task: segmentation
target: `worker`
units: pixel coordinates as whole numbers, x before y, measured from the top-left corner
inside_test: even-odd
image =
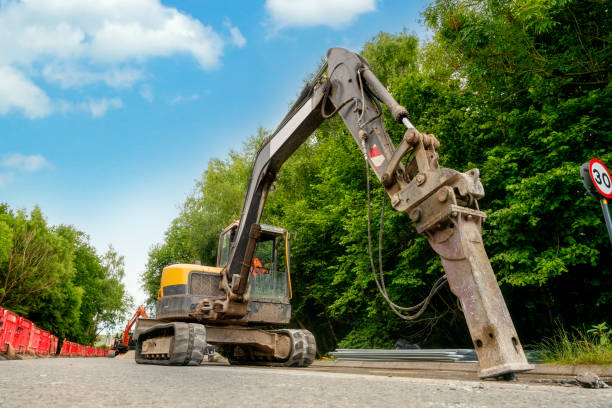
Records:
[[[252,264],[251,271],[254,277],[262,276],[268,272],[261,262],[257,257],[254,257],[253,260]]]

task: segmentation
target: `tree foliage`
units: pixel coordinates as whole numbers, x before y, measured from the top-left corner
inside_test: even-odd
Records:
[[[0,305],[33,321],[40,327],[50,331],[55,335],[90,345],[102,329],[113,326],[125,313],[131,301],[122,282],[124,273],[123,260],[112,247],[101,258],[90,244],[87,235],[73,227],[61,225],[54,227],[48,225],[40,209],[36,207],[29,213],[11,210],[7,204],[0,204]]]
[[[419,47],[416,36],[381,33],[364,45],[362,54],[399,102],[411,112],[411,119],[422,132],[434,133],[441,142],[440,165],[463,171],[479,167],[487,196],[479,203],[489,216],[483,230],[485,244],[521,338],[528,343],[552,332],[556,320],[566,325],[593,324],[606,320],[612,296],[612,254],[596,200],[586,196],[579,177],[580,164],[595,156],[612,164],[610,125],[610,17],[606,2],[557,0],[484,1],[437,0],[424,10],[424,19],[434,34],[433,39]],[[455,305],[456,299],[447,289],[440,294],[420,321],[407,324],[396,318],[387,308],[373,282],[367,248],[366,172],[362,157],[341,120],[337,117],[323,123],[306,143],[284,164],[263,214],[263,221],[292,230],[293,317],[295,324],[313,330],[323,351],[340,346],[363,347],[390,346],[399,336],[432,345],[463,346],[470,344],[462,314]],[[261,129],[240,152],[231,152],[226,160],[213,159],[181,212],[168,229],[165,241],[152,249],[143,279],[152,301],[156,297],[161,269],[170,262],[200,260],[213,265],[219,231],[239,215],[251,159],[263,135]],[[443,270],[440,262],[425,240],[414,232],[405,214],[393,212],[387,203],[384,230],[383,264],[390,295],[397,303],[412,304],[419,301]],[[375,231],[381,207],[382,188],[376,182],[371,193]],[[404,130],[385,111],[385,125],[396,144]]]

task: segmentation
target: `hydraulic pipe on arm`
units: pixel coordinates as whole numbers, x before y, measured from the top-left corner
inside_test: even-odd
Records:
[[[437,150],[440,144],[433,135],[422,134],[410,123],[406,109],[399,105],[371,71],[366,61],[356,54],[342,48],[331,48],[327,55],[327,65],[304,90],[301,96],[275,132],[266,140],[255,159],[237,234],[230,255],[230,260],[222,275],[221,287],[228,295],[224,302],[217,303],[214,309],[219,316],[238,317],[246,314],[249,271],[259,232],[259,222],[268,191],[282,165],[319,125],[325,119],[339,113],[365,158],[384,187],[394,209],[408,213],[417,231],[426,236],[431,246],[440,256],[451,290],[459,299],[479,360],[481,377],[497,376],[533,369],[526,359],[482,242],[481,227],[485,214],[479,210],[477,200],[485,196],[477,168],[464,173],[439,167]],[[395,148],[385,129],[376,98],[389,108],[394,119],[407,127],[403,140]],[[401,163],[406,154],[410,157],[406,164]]]

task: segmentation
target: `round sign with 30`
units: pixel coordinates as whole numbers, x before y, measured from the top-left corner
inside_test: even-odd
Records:
[[[604,197],[608,198],[612,198],[612,177],[610,173],[604,164],[600,160],[596,159],[592,159],[589,163],[589,172],[594,185],[597,189]]]

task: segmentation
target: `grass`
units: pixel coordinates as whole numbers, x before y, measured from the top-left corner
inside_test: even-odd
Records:
[[[576,329],[571,333],[560,327],[557,328],[553,336],[545,339],[534,347],[538,351],[540,355],[547,363],[560,364],[587,364],[608,365],[612,364],[612,340],[608,326],[604,323],[587,330]],[[601,330],[602,327],[609,330]]]

